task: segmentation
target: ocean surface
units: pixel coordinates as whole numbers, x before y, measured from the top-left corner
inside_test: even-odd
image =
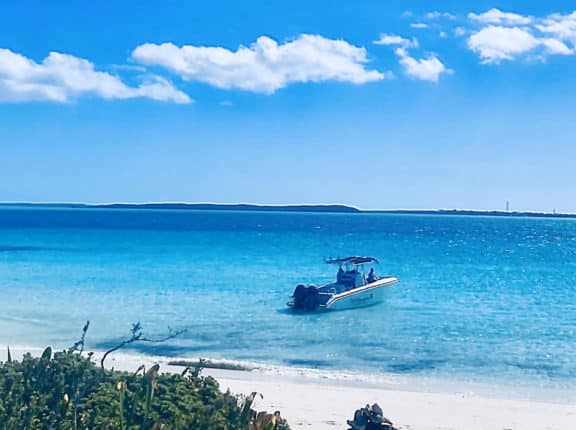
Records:
[[[167,210],[1,208],[0,217],[0,344],[67,347],[78,339],[85,320],[92,322],[87,337],[88,349],[106,349],[130,333],[131,324],[140,321],[148,337],[162,336],[170,328],[189,328],[184,335],[167,343],[135,345],[135,352],[158,355],[237,360],[334,372],[355,372],[368,375],[400,375],[542,387],[548,389],[576,387],[576,220],[461,216],[366,214],[328,214]],[[400,282],[390,289],[387,303],[363,309],[303,315],[287,313],[285,305],[296,284],[330,282],[337,268],[324,264],[326,256],[368,255],[380,258],[377,273],[397,276]]]

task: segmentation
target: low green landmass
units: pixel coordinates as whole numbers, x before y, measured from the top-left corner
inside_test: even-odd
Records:
[[[199,367],[186,368],[182,374],[160,374],[158,364],[146,370],[142,367],[133,373],[102,369],[93,362],[91,354],[83,355],[72,349],[52,354],[51,348],[47,348],[40,358],[27,354],[19,361],[13,361],[8,350],[8,360],[0,365],[0,430],[46,430],[50,429],[67,430],[91,429],[152,430],[168,429],[173,430],[195,429],[210,430],[273,430],[290,429],[278,414],[256,415],[250,408],[256,393],[246,397],[243,402],[229,392],[222,393],[215,378],[201,376]]]
[[[576,213],[535,211],[488,210],[448,209],[360,209],[356,207],[342,204],[311,204],[277,205],[190,203],[107,203],[100,204],[80,203],[30,203],[24,202],[20,203],[0,202],[0,208],[55,208],[78,209],[110,209],[169,210],[218,211],[265,212],[326,213],[361,214],[373,214],[377,213],[395,215],[479,216],[502,217],[553,218],[576,218]]]

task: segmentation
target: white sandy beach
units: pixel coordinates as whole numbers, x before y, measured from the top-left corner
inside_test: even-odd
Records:
[[[417,430],[486,430],[490,429],[539,430],[567,430],[576,428],[576,405],[570,405],[502,399],[439,393],[397,391],[380,388],[368,388],[306,382],[284,381],[279,378],[263,377],[256,378],[236,372],[228,375],[217,372],[215,376],[223,387],[227,387],[236,392],[244,392],[248,389],[263,393],[265,397],[259,405],[266,410],[280,410],[294,429],[312,429],[316,430],[347,429],[346,419],[351,419],[356,408],[376,402],[382,407],[387,417],[393,421],[398,428]]]
[[[399,429],[412,430],[573,430],[576,426],[576,400],[567,398],[566,403],[515,399],[507,398],[503,395],[480,395],[469,392],[434,392],[427,390],[411,390],[403,386],[396,389],[388,384],[372,383],[368,389],[358,382],[312,378],[296,374],[287,376],[270,372],[205,369],[202,374],[215,377],[223,390],[229,389],[236,394],[246,394],[256,390],[264,396],[255,405],[257,409],[272,411],[279,410],[288,421],[293,429],[330,430],[347,429],[346,420],[352,418],[355,409],[367,404],[378,403],[383,409],[385,414]],[[168,366],[168,358],[140,356],[121,353],[116,353],[109,358],[108,365],[119,370],[135,370],[140,364],[151,365],[159,362],[163,371],[182,372],[182,367]],[[18,360],[26,350],[20,348],[11,348],[13,357]],[[6,361],[6,349],[0,350],[0,361]],[[34,355],[41,354],[41,349],[27,350]]]

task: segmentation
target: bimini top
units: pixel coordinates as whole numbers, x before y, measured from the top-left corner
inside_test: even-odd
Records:
[[[326,260],[326,264],[339,264],[346,263],[355,265],[359,265],[371,263],[379,263],[377,259],[373,257],[353,256],[342,258],[334,258]]]

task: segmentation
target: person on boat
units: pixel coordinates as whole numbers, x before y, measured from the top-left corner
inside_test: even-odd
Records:
[[[341,265],[337,273],[337,282],[338,284],[342,284],[343,283],[343,279],[344,271],[342,267]]]
[[[375,268],[371,268],[368,275],[367,280],[368,283],[371,283],[375,281],[376,279],[374,269]]]

